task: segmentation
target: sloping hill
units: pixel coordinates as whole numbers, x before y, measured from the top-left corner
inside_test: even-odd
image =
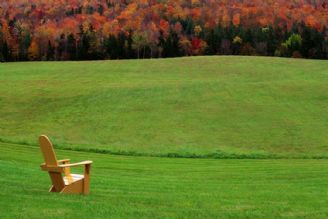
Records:
[[[58,147],[82,150],[91,150],[121,154],[134,154],[163,156],[214,157],[328,157],[328,85],[328,61],[322,61],[253,57],[193,57],[172,59],[77,62],[54,62],[12,63],[0,64],[0,137],[2,142],[14,142],[24,144],[36,145],[37,136],[42,133],[49,135]]]

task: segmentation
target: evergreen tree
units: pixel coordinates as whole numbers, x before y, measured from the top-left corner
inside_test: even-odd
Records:
[[[73,34],[69,34],[67,37],[67,54],[70,60],[75,60],[77,59],[77,55],[76,42],[75,38]]]
[[[161,33],[159,43],[162,48],[163,48],[163,52],[162,53],[163,57],[175,57],[180,56],[179,45],[179,38],[177,34],[171,30],[169,35],[167,39],[166,40]]]
[[[11,57],[9,48],[7,43],[6,40],[3,44],[2,51],[3,60],[6,61],[11,61]]]
[[[55,50],[56,49],[52,46],[50,41],[48,41],[47,53],[46,58],[46,59],[50,61],[54,60]]]

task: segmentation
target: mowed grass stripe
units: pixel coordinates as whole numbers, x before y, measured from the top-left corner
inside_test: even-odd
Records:
[[[0,164],[1,172],[0,183],[4,189],[0,190],[0,218],[77,218],[99,218],[103,217],[122,218],[134,218],[138,217],[149,218],[250,218],[326,218],[328,214],[327,206],[328,202],[328,176],[327,172],[328,160],[283,160],[222,160],[200,159],[179,159],[144,157],[116,156],[104,154],[78,152],[62,150],[57,150],[58,158],[73,158],[72,162],[87,159],[95,161],[92,170],[91,195],[86,197],[81,196],[50,194],[47,191],[50,181],[47,174],[39,169],[39,165],[42,161],[41,153],[38,148],[21,145],[7,144],[0,143]]]

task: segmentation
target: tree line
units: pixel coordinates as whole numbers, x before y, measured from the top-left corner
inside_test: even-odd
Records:
[[[246,3],[241,0],[226,1],[222,0],[174,0],[134,0],[130,1],[114,0],[93,1],[75,0],[64,5],[58,0],[50,1],[46,3],[39,1],[28,3],[22,0],[8,0],[0,3],[0,61],[57,60],[86,60],[172,57],[198,55],[252,55],[323,59],[328,59],[328,31],[327,27],[328,17],[327,11],[328,7],[324,1],[296,1],[279,3],[266,0],[251,0]]]

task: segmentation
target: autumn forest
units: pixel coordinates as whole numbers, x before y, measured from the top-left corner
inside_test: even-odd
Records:
[[[172,57],[198,55],[250,55],[324,59],[328,59],[328,0],[247,0],[118,0],[1,0],[0,5],[0,61],[55,60],[86,60]]]

